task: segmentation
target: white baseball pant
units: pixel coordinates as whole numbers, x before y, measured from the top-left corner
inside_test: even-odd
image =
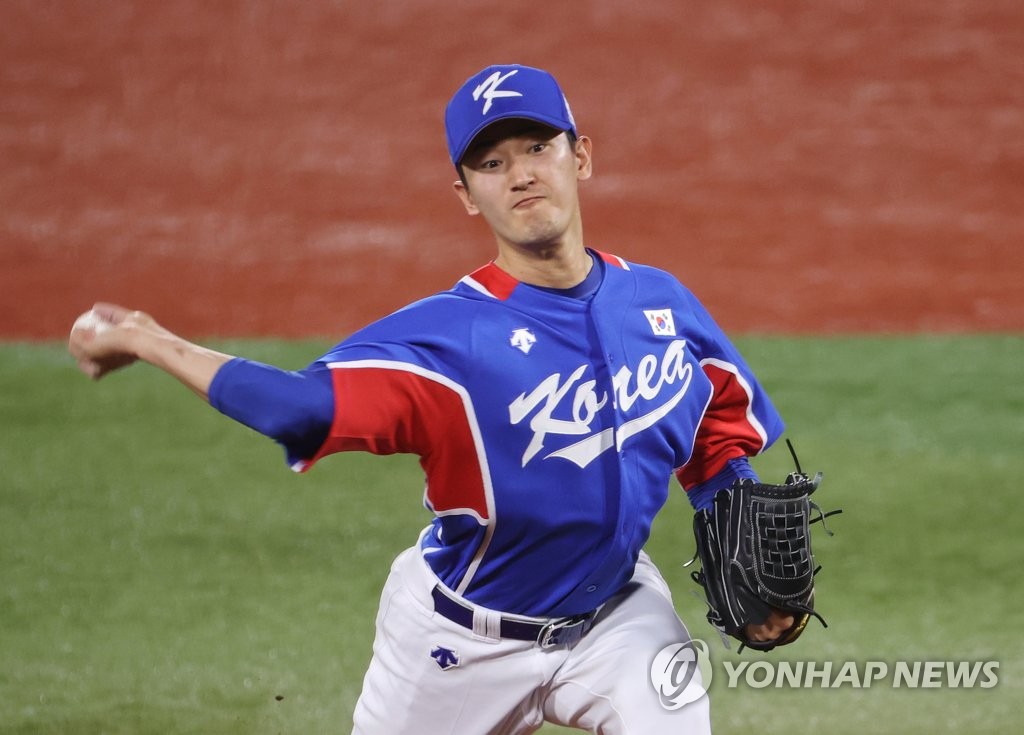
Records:
[[[448,592],[464,605],[473,608],[475,632],[435,613],[432,592],[439,581],[423,560],[419,548],[413,547],[397,557],[382,593],[372,658],[354,714],[354,735],[518,735],[536,732],[545,721],[604,735],[710,734],[709,704],[707,695],[677,710],[664,709],[651,682],[650,667],[657,653],[670,644],[687,642],[690,636],[674,609],[669,588],[648,555],[642,554],[630,583],[602,607],[591,630],[575,645],[543,648],[535,642],[488,637],[502,614],[476,605]]]

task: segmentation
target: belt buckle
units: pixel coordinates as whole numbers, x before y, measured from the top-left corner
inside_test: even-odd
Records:
[[[543,649],[551,648],[559,645],[575,643],[590,629],[586,624],[592,620],[592,615],[584,614],[552,621],[544,626],[538,634],[537,643]],[[569,635],[566,639],[562,639],[563,632]]]

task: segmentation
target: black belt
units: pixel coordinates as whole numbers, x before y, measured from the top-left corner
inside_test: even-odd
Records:
[[[597,610],[580,615],[553,619],[547,622],[531,622],[501,617],[499,633],[501,638],[528,641],[534,641],[543,648],[549,648],[561,645],[570,645],[580,640],[593,626]],[[474,610],[450,597],[439,584],[432,591],[435,611],[449,620],[465,628],[473,630]]]

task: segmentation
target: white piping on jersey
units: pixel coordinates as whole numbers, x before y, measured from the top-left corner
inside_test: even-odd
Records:
[[[767,444],[767,435],[766,431],[755,415],[753,409],[753,392],[749,383],[740,372],[736,365],[716,358],[706,358],[700,361],[701,366],[709,364],[732,374],[745,393],[747,398],[746,417],[747,421],[759,436],[761,443],[758,453],[763,452]]]
[[[620,267],[625,270],[630,271],[631,269],[626,261],[620,257],[616,255],[610,254],[605,254],[609,256],[607,257],[613,258]]]
[[[353,361],[328,363],[327,367],[331,369],[372,368],[387,369],[408,372],[433,381],[446,387],[453,391],[460,397],[473,440],[481,473],[481,480],[484,491],[489,520],[482,519],[477,512],[470,508],[459,508],[441,512],[434,511],[436,515],[451,515],[458,514],[471,515],[485,527],[484,538],[467,568],[466,572],[455,591],[459,594],[463,594],[477,571],[492,538],[496,521],[494,498],[489,467],[479,426],[470,396],[465,388],[444,375],[411,363],[388,360],[367,359]]]
[[[441,547],[431,547],[423,548],[423,542],[425,537],[433,531],[433,525],[427,525],[421,532],[417,540],[416,547],[425,558],[428,555],[441,551]],[[440,538],[440,529],[438,535]]]
[[[497,299],[497,296],[491,292],[482,284],[468,275],[467,275],[460,279],[460,282],[465,284],[482,294],[489,297]]]

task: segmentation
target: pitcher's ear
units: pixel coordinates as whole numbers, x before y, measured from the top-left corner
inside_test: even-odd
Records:
[[[453,189],[469,215],[474,216],[480,213],[473,200],[467,184],[464,179],[461,178],[453,183]]]
[[[579,136],[575,142],[575,154],[577,158],[577,176],[579,180],[585,180],[590,178],[593,172],[592,161],[593,142],[588,136]]]

